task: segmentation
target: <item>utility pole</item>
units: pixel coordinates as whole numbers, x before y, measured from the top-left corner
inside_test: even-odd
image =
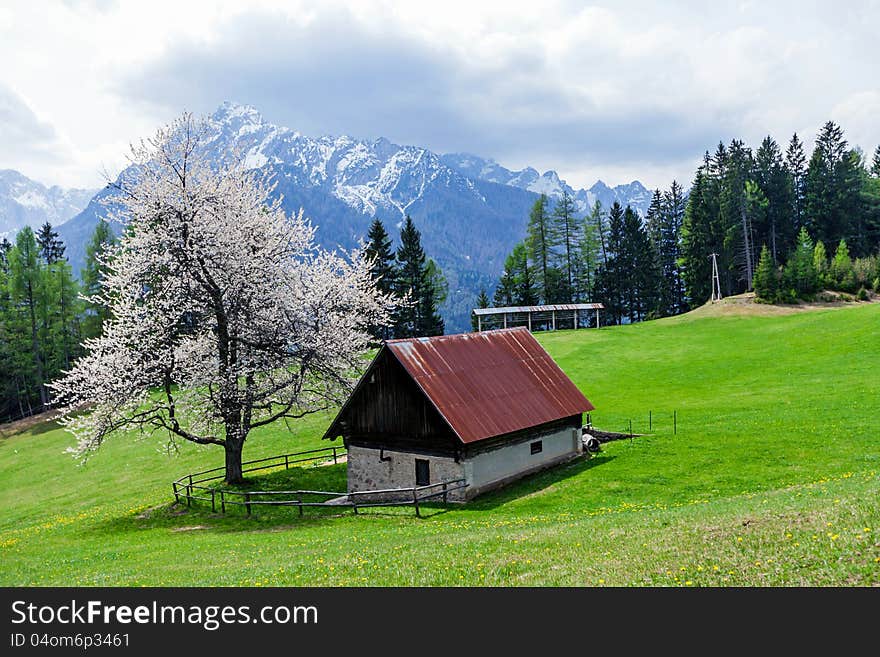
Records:
[[[720,285],[720,279],[717,264],[717,253],[713,253],[709,256],[712,261],[712,278],[711,285],[712,289],[711,300],[713,302],[720,301],[722,297]]]

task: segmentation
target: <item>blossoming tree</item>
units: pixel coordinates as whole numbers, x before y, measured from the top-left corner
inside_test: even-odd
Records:
[[[101,336],[86,342],[87,353],[52,386],[62,403],[61,420],[78,439],[71,451],[81,459],[98,448],[110,433],[125,428],[166,434],[172,447],[178,439],[225,447],[226,483],[242,482],[242,448],[252,429],[286,418],[297,418],[336,405],[348,391],[370,339],[366,326],[387,323],[392,299],[379,293],[370,274],[370,264],[360,251],[338,255],[314,246],[314,228],[301,216],[287,216],[277,200],[269,201],[272,186],[240,161],[210,162],[203,152],[212,132],[210,126],[186,114],[131,150],[133,163],[115,184],[119,193],[110,207],[111,218],[126,226],[121,239],[106,258],[110,269],[96,300],[112,311]]]

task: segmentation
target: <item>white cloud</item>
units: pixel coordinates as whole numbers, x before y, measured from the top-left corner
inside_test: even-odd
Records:
[[[38,117],[23,99],[14,91],[0,82],[0,168],[18,168],[26,170],[38,170],[45,166],[51,166],[63,163],[65,154],[64,147],[53,126]]]
[[[15,3],[0,7],[0,58],[13,64],[0,69],[0,82],[24,95],[40,124],[52,125],[57,143],[69,145],[35,167],[44,181],[98,185],[100,167],[120,167],[127,142],[145,135],[186,108],[206,113],[226,98],[257,105],[268,117],[306,132],[345,132],[360,136],[383,136],[440,150],[470,150],[512,167],[555,168],[575,186],[586,186],[599,177],[612,184],[638,178],[650,185],[666,186],[673,176],[688,182],[703,150],[737,136],[755,144],[768,132],[784,144],[795,129],[808,141],[827,118],[841,122],[850,141],[870,150],[878,141],[876,69],[880,6],[876,2],[822,3],[781,2],[728,4],[623,2],[589,7],[577,2],[390,2],[288,2],[283,0],[131,3],[73,0],[61,4]],[[35,126],[34,145],[43,139]]]

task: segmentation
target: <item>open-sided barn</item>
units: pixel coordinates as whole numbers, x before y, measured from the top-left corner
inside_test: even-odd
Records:
[[[464,500],[533,472],[570,460],[581,453],[582,414],[594,408],[525,327],[477,333],[386,341],[323,437],[331,440],[341,436],[348,450],[348,492],[393,489],[463,479],[467,486],[450,494],[450,499]]]

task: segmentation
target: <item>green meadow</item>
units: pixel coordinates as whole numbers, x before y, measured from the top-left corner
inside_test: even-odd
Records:
[[[216,515],[207,504],[188,508],[173,504],[171,481],[182,474],[223,464],[221,448],[183,445],[175,456],[163,452],[164,436],[116,435],[82,467],[65,452],[73,438],[48,421],[14,434],[0,426],[0,585],[148,585],[369,586],[373,585],[774,586],[880,586],[880,303],[793,312],[722,304],[679,317],[629,326],[539,334],[538,339],[596,407],[591,419],[598,428],[644,434],[603,445],[600,454],[539,474],[462,506],[432,506],[418,519],[410,507],[377,509],[362,513],[313,511],[300,518],[294,509],[264,509],[247,518],[240,508]],[[332,416],[320,415],[255,431],[245,446],[245,460],[326,446],[319,438]],[[251,477],[255,486],[345,490],[345,465],[298,467]]]

